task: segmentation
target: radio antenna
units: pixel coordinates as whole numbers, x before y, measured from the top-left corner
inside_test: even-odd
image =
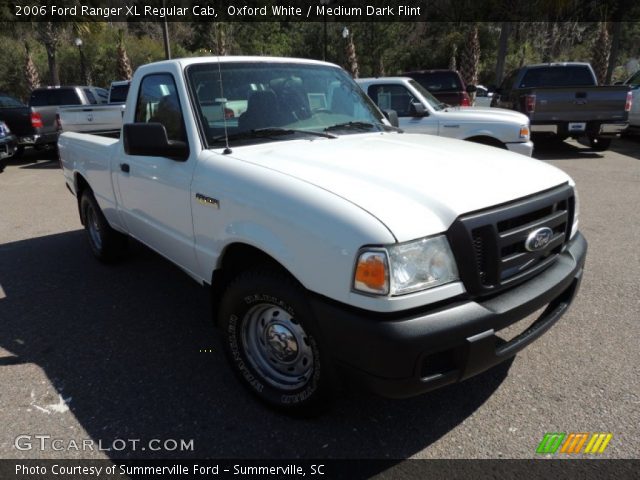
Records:
[[[218,67],[218,71],[220,87],[222,110],[222,115],[224,128],[225,144],[225,148],[223,152],[224,156],[233,153],[229,146],[228,132],[226,114],[226,99],[224,95],[223,84],[221,70],[220,60],[220,56],[221,55],[217,54]]]

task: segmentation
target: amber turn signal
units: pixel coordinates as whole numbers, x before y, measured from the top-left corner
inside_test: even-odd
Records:
[[[355,289],[366,292],[381,294],[387,294],[389,290],[389,284],[388,265],[386,252],[380,251],[369,251],[361,254],[356,265],[354,284]]]

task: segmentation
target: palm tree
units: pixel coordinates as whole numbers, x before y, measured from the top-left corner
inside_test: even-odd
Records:
[[[609,62],[610,44],[609,36],[605,22],[601,22],[598,35],[593,48],[593,55],[591,61],[591,63],[597,78],[599,84],[605,83],[606,74]]]
[[[120,29],[118,33],[117,60],[117,66],[118,78],[122,80],[130,80],[132,76],[132,69],[131,64],[126,51],[124,43],[124,30]]]
[[[24,74],[26,82],[30,91],[31,91],[40,86],[40,78],[37,70],[35,65],[32,60],[30,47],[28,41],[25,41],[25,47],[26,53],[24,69]]]

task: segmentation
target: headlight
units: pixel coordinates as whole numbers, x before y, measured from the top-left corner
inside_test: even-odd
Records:
[[[530,130],[528,125],[521,125],[520,127],[519,134],[519,138],[524,139],[528,139],[530,135]]]
[[[441,235],[434,237],[426,238],[406,243],[388,246],[383,248],[367,249],[360,252],[356,266],[353,285],[355,290],[382,295],[401,295],[426,289],[451,282],[459,279],[457,268],[453,255],[445,236]]]
[[[3,122],[0,121],[0,138],[2,138],[6,136],[10,133],[8,126]]]
[[[570,238],[573,238],[578,231],[579,223],[579,214],[580,208],[578,192],[575,186],[574,188],[574,215]]]

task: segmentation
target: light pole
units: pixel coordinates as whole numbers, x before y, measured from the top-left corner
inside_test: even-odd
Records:
[[[323,60],[326,61],[327,59],[327,22],[326,13],[323,8]],[[325,7],[329,4],[331,0],[320,0],[321,6],[322,4],[324,8]]]
[[[82,38],[76,37],[74,41],[75,45],[78,47],[80,60],[81,73],[82,83],[86,85],[88,83],[87,80],[84,55],[82,48],[83,44]]]
[[[165,16],[163,21],[162,24],[163,38],[165,51],[165,59],[171,59],[171,53],[169,37],[168,26],[167,21]],[[162,7],[165,8],[165,0],[163,0],[162,3]]]

